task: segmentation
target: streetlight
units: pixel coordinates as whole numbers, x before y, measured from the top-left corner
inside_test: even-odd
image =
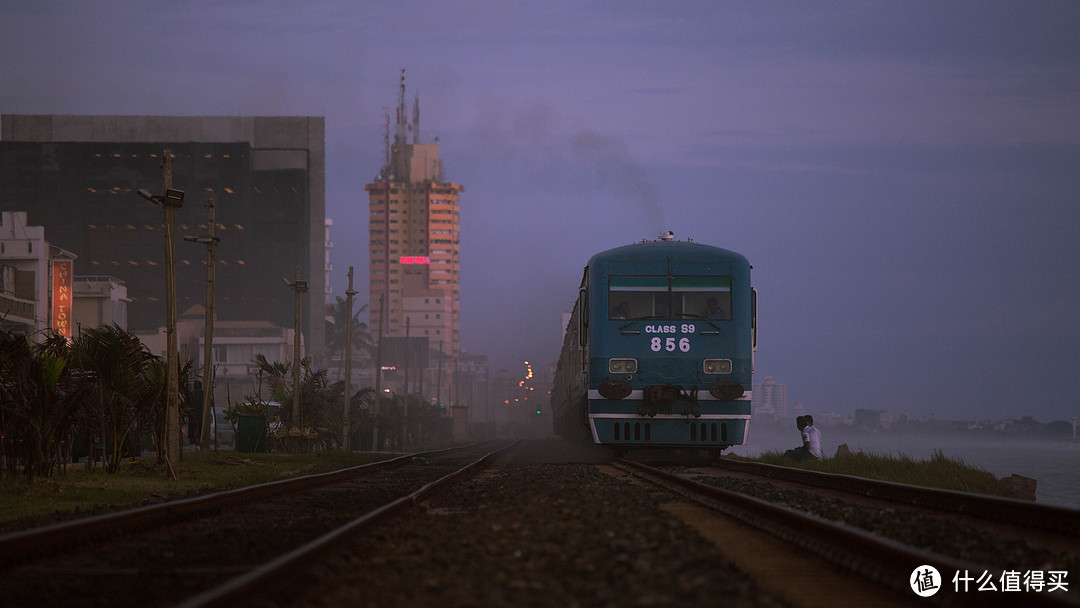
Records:
[[[301,410],[301,369],[300,353],[302,309],[303,294],[308,290],[308,282],[301,279],[301,266],[295,266],[295,281],[290,283],[287,279],[282,278],[286,285],[295,291],[294,349],[293,358],[293,414],[295,422],[298,427],[303,428]]]
[[[351,386],[352,351],[353,327],[353,298],[357,293],[353,288],[353,266],[350,265],[348,275],[348,288],[345,292],[347,296],[347,315],[345,355],[345,395],[343,415],[343,447],[344,451],[350,451],[350,427],[349,420],[352,391]]]
[[[379,315],[378,338],[376,349],[375,392],[375,398],[373,406],[372,452],[379,449],[378,417],[380,409],[379,402],[382,394],[381,389],[382,365],[382,347],[384,314],[385,294],[380,294],[379,299]]]
[[[148,189],[139,189],[137,192],[139,196],[155,204],[164,204],[168,208],[181,208],[186,194],[183,191],[170,188],[166,188],[164,195],[152,195]]]
[[[175,210],[181,208],[184,200],[184,192],[172,188],[171,152],[166,150],[161,161],[163,176],[164,195],[154,195],[145,189],[138,189],[138,195],[152,203],[162,205],[164,215],[167,322],[166,326],[167,338],[167,389],[165,438],[166,448],[166,459],[175,480],[176,476],[175,467],[179,461],[180,453],[179,430],[179,406],[177,337],[176,333],[177,315],[173,227]]]
[[[184,241],[205,244],[207,248],[206,301],[204,328],[204,354],[203,373],[204,379],[202,417],[200,432],[200,449],[206,452],[209,448],[209,426],[210,412],[213,388],[212,367],[212,351],[215,295],[215,247],[220,239],[214,235],[215,229],[215,201],[212,197],[207,202],[206,206],[208,211],[208,234],[199,236],[184,236]]]

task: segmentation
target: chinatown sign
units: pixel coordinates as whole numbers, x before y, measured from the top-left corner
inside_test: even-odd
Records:
[[[73,259],[53,259],[52,264],[52,328],[58,335],[68,338],[72,337],[73,272]]]

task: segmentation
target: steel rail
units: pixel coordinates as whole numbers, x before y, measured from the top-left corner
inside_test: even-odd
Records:
[[[991,572],[997,581],[1003,571],[999,568],[963,560],[920,549],[843,524],[834,522],[784,506],[701,483],[636,462],[619,459],[612,464],[619,469],[756,528],[818,556],[850,572],[903,594],[912,594],[907,576],[919,566],[930,565],[943,574],[942,587],[949,581],[944,573],[964,570],[971,572]],[[941,606],[1014,606],[1019,594],[952,593],[948,588],[925,600]],[[1070,601],[1065,593],[1059,596],[1043,593],[1024,593],[1022,598],[1027,606],[1079,606],[1080,601]]]
[[[178,608],[202,608],[243,605],[256,593],[267,593],[269,589],[282,589],[303,572],[305,562],[331,551],[337,546],[347,543],[359,533],[391,516],[407,510],[431,492],[477,470],[491,460],[518,445],[514,443],[488,453],[458,470],[425,485],[416,491],[380,507],[294,550],[225,583],[179,603]]]
[[[1005,523],[1032,527],[1080,538],[1080,511],[1058,506],[1039,504],[1022,500],[875,480],[848,475],[827,473],[761,463],[735,461],[722,459],[712,465],[720,468],[772,478],[894,502]]]
[[[179,522],[206,514],[220,512],[257,500],[263,500],[276,495],[327,485],[401,465],[416,457],[433,456],[455,450],[467,449],[478,444],[468,446],[416,453],[339,470],[264,483],[211,494],[114,512],[55,524],[47,526],[0,535],[0,565],[9,565],[21,559],[26,560],[49,555],[97,539]]]

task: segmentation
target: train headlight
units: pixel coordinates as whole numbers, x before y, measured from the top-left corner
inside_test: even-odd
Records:
[[[615,358],[609,360],[609,372],[613,374],[632,374],[637,372],[637,363],[636,359],[628,358]]]
[[[703,363],[703,371],[707,374],[730,374],[732,370],[732,362],[728,359],[706,359]]]

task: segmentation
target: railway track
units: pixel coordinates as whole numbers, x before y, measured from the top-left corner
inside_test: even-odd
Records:
[[[713,464],[715,468],[784,481],[917,507],[1012,525],[1044,530],[1049,532],[1080,538],[1080,511],[1056,506],[1040,504],[1028,501],[881,481],[846,475],[841,475],[766,464],[722,459]]]
[[[985,573],[992,581],[999,581],[1014,566],[997,563],[982,563],[952,556],[949,552],[933,551],[781,504],[693,480],[681,475],[651,467],[641,463],[620,459],[613,465],[625,472],[779,538],[861,577],[893,590],[901,597],[914,598],[907,574],[922,566],[932,566],[942,575],[941,592],[927,599],[939,605],[1017,605],[1080,606],[1077,594],[1036,592],[1018,593],[959,593],[954,588],[952,573],[981,576]],[[932,504],[943,505],[949,501],[937,495]],[[1052,523],[1054,528],[1072,529],[1071,524]],[[973,507],[954,507],[962,512]],[[970,504],[975,500],[968,495],[964,495]]]
[[[488,444],[422,453],[325,474],[307,476],[4,535],[0,539],[0,594],[6,606],[66,605],[71,606],[221,605],[222,599],[244,594],[251,585],[266,585],[268,580],[280,580],[296,560],[302,560],[336,538],[408,507],[423,494],[477,468],[497,451]]]

